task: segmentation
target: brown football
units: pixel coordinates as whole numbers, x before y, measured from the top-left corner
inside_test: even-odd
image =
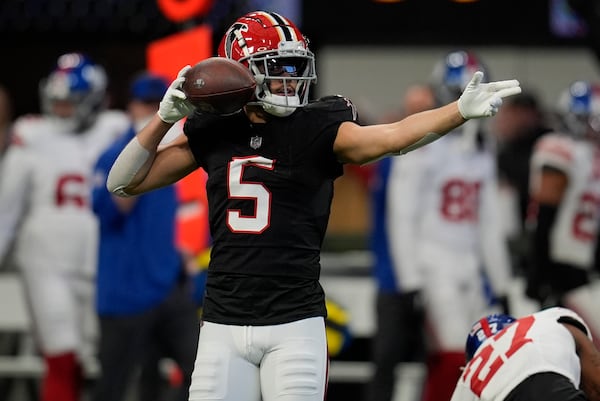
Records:
[[[222,57],[212,57],[203,60],[192,67],[186,74],[182,89],[191,103],[200,111],[217,114],[228,114],[236,112],[251,100],[254,94],[256,83],[252,73],[242,64],[236,61]]]

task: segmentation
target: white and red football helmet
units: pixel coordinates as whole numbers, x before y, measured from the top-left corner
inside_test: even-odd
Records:
[[[98,113],[105,105],[105,97],[107,89],[107,76],[103,67],[91,61],[86,55],[74,52],[61,55],[57,60],[56,65],[47,78],[41,80],[39,88],[42,112],[55,120],[56,124],[66,131],[75,132],[80,132],[93,123]],[[73,115],[58,115],[55,111],[53,104],[61,101],[73,104]]]
[[[600,84],[588,81],[579,80],[570,84],[568,88],[561,93],[558,103],[558,111],[560,119],[568,133],[577,137],[592,137],[597,140],[600,133]]]
[[[447,54],[439,62],[435,64],[431,77],[431,83],[438,101],[442,104],[446,104],[458,99],[476,71],[482,71],[484,74],[483,81],[489,81],[488,73],[487,69],[476,54],[470,51],[462,50],[455,50]]]
[[[309,92],[311,84],[316,82],[315,61],[314,54],[308,49],[308,41],[293,22],[275,12],[255,11],[238,18],[225,33],[218,48],[218,56],[238,61],[248,67],[255,77],[257,84],[254,101],[250,103],[259,104],[267,112],[275,116],[284,117],[294,112],[296,108],[305,106],[309,100]],[[276,94],[271,92],[269,86],[270,80],[282,80],[284,92]],[[297,82],[296,89],[288,84],[292,81]]]

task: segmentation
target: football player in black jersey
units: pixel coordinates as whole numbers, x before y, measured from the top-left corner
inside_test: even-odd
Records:
[[[314,54],[309,50],[307,40],[292,22],[277,13],[258,11],[241,16],[226,32],[219,47],[219,56],[234,59],[251,69],[258,83],[254,100],[241,111],[230,115],[213,115],[196,112],[180,89],[189,66],[182,69],[164,97],[157,115],[124,149],[110,171],[107,186],[111,192],[125,196],[140,194],[174,182],[200,167],[208,173],[207,189],[210,224],[213,245],[206,286],[202,326],[189,400],[252,401],[265,400],[322,401],[326,392],[328,360],[324,318],[326,313],[324,292],[320,284],[320,252],[328,221],[335,179],[341,175],[345,163],[364,164],[386,156],[402,154],[431,142],[469,119],[495,115],[503,97],[521,92],[518,81],[512,80],[481,84],[482,73],[476,73],[458,101],[388,124],[361,126],[352,102],[344,97],[333,96],[310,102],[308,96],[310,86],[316,79]],[[186,117],[184,134],[158,150],[159,143],[172,124]]]

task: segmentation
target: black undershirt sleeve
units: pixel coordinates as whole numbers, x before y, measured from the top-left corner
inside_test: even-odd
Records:
[[[582,331],[586,336],[589,335],[587,328],[580,322],[574,318],[569,316],[561,316],[557,321],[560,323],[572,325]]]
[[[549,253],[549,234],[554,223],[557,211],[556,205],[542,204],[538,204],[537,224],[531,235],[532,244],[531,249],[531,256],[526,276],[527,282],[526,293],[528,297],[541,301],[545,299],[549,296],[551,291],[549,279],[550,260]]]

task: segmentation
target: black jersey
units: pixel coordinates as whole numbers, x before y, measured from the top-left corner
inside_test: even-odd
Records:
[[[197,163],[208,173],[207,188],[210,226],[213,242],[203,310],[204,320],[223,324],[252,325],[280,324],[303,318],[326,315],[324,293],[318,281],[320,273],[320,251],[329,219],[334,180],[344,172],[333,152],[333,144],[341,122],[357,120],[354,108],[348,100],[335,96],[314,102],[284,118],[272,118],[265,124],[251,124],[244,113],[224,117],[197,113],[187,119],[184,130]]]

